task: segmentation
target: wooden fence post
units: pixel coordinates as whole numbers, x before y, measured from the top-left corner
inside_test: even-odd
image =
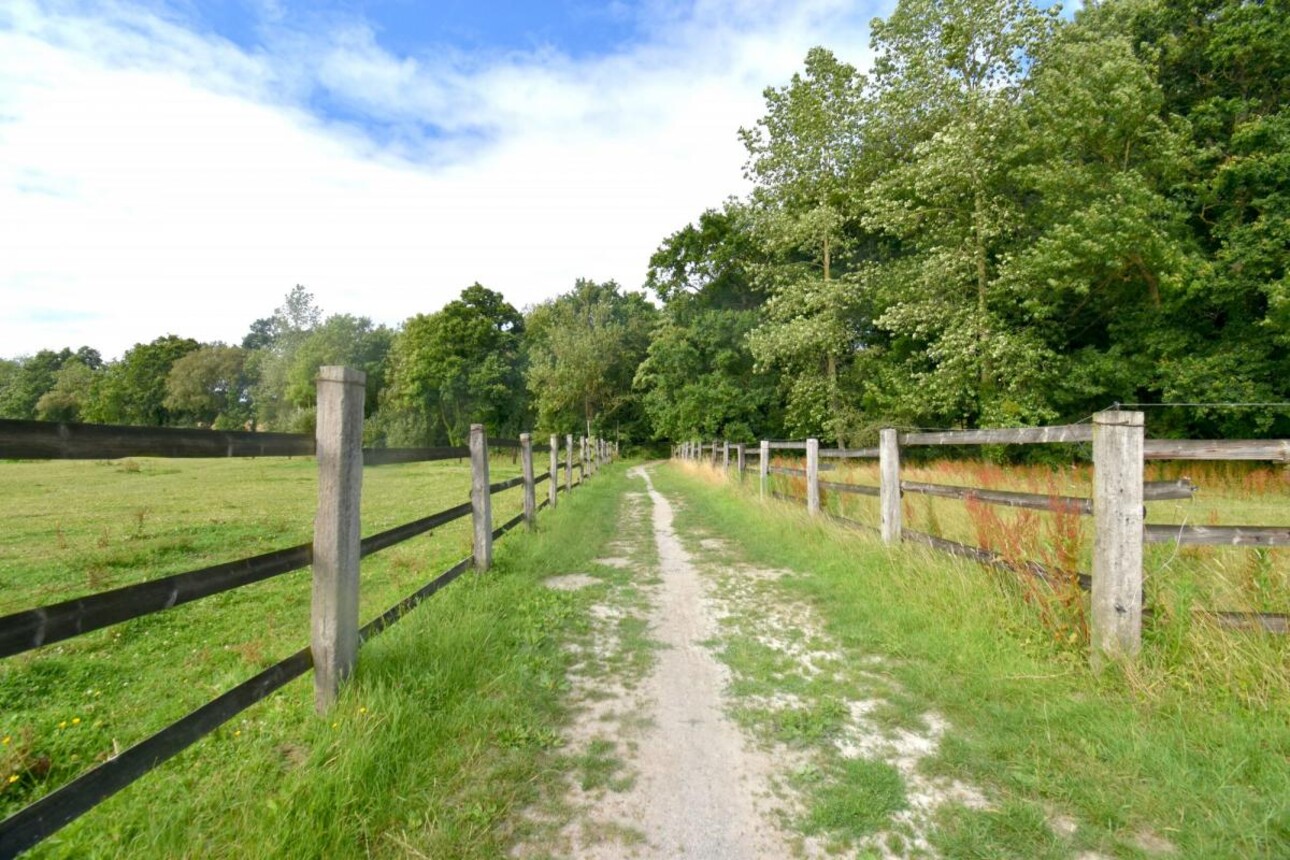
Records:
[[[535,496],[535,476],[533,462],[532,440],[530,433],[522,433],[520,437],[523,483],[523,501],[525,522],[530,530],[535,528],[536,501]]]
[[[880,433],[879,458],[880,464],[880,487],[881,533],[882,539],[885,543],[892,544],[901,542],[902,522],[898,432],[894,429],[882,429]]]
[[[1143,480],[1144,470],[1144,413],[1137,411],[1105,411],[1093,417],[1093,502],[1095,531],[1092,575],[1091,664],[1098,670],[1108,660],[1137,657],[1141,644],[1143,534],[1144,530]]]
[[[808,438],[806,442],[807,501],[808,512],[812,515],[820,515],[819,469],[819,440],[815,438]]]
[[[551,507],[555,508],[557,501],[559,481],[558,444],[558,436],[552,434],[549,441],[550,447],[550,458],[548,485],[549,494],[548,499]]]
[[[723,443],[723,457],[722,468],[724,474],[728,474],[730,463],[730,444],[728,440],[724,440]]]
[[[341,683],[350,675],[357,658],[359,609],[360,517],[363,458],[362,445],[365,373],[344,367],[320,367],[317,380],[316,457],[318,472],[318,493],[313,544],[313,569],[311,611],[311,648],[315,670],[315,701],[318,712],[324,712],[334,703]]]
[[[739,480],[742,483],[745,479],[744,473],[746,464],[745,455],[745,443],[738,443],[736,446],[737,468]]]
[[[566,434],[566,465],[565,469],[566,487],[566,491],[571,491],[573,487],[572,475],[573,455],[573,434]]]
[[[763,500],[767,497],[769,490],[770,449],[768,440],[762,440],[760,443],[760,455],[759,474],[760,496]]]
[[[486,571],[491,567],[492,551],[492,525],[488,451],[486,433],[483,424],[471,424],[469,442],[472,478],[471,492],[474,568],[480,572]]]

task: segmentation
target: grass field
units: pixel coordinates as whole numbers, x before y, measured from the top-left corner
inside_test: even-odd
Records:
[[[749,564],[798,572],[780,581],[791,597],[807,601],[825,621],[827,633],[842,644],[848,666],[879,655],[900,691],[892,716],[896,724],[930,710],[944,715],[952,727],[924,769],[986,788],[992,809],[947,811],[937,823],[931,842],[946,857],[1070,857],[1086,850],[1113,857],[1269,858],[1290,856],[1290,640],[1169,622],[1148,627],[1142,662],[1131,671],[1095,674],[1087,667],[1086,644],[1053,635],[1044,615],[1016,577],[911,546],[893,550],[862,533],[808,517],[798,504],[756,501],[755,479],[739,489],[709,470],[683,466],[658,471],[659,490],[681,498],[688,528],[729,541]],[[852,773],[811,811],[827,821],[831,809],[869,808],[892,787]],[[811,732],[828,738],[847,710],[824,700],[812,713]],[[758,671],[754,663],[733,666],[739,676]],[[962,538],[971,538],[971,523],[960,523]]]
[[[313,717],[311,680],[294,682],[49,841],[37,854],[56,856],[248,856],[303,856],[404,853],[395,843],[441,846],[432,856],[491,856],[489,824],[501,815],[497,798],[515,787],[487,788],[491,768],[533,767],[532,749],[550,741],[550,713],[560,681],[557,629],[571,598],[549,595],[535,583],[534,572],[577,561],[580,543],[552,547],[545,536],[515,533],[500,541],[496,574],[465,577],[363,650],[358,677],[332,719]],[[164,460],[0,464],[0,614],[309,541],[317,483],[312,459],[205,461]],[[310,572],[306,569],[0,661],[0,816],[21,807],[308,643]],[[364,474],[363,531],[367,535],[460,503],[468,497],[469,465],[449,462],[368,468]],[[362,566],[361,619],[370,619],[470,551],[469,518],[367,558]],[[609,476],[539,516],[585,536],[612,532],[615,500]],[[493,496],[496,524],[521,510],[520,488]],[[491,458],[493,481],[519,473],[508,452]],[[358,820],[354,826],[316,824],[317,843],[302,822],[316,815]],[[285,840],[302,826],[306,834],[298,846]],[[482,769],[478,774],[456,775],[453,765]],[[515,764],[518,749],[528,749],[529,763]],[[461,793],[477,799],[461,807]]]

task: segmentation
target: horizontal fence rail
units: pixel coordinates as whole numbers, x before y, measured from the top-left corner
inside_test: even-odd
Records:
[[[1176,543],[1186,545],[1205,545],[1272,548],[1290,546],[1290,528],[1285,527],[1184,525],[1150,524],[1145,527],[1144,539],[1150,543]]]
[[[299,434],[82,424],[0,419],[0,459],[117,459],[128,457],[205,458],[312,456],[315,452],[315,439],[311,436]]]
[[[0,617],[0,658],[10,656],[258,582],[307,567],[312,563],[312,543],[289,548],[123,587]],[[470,514],[470,504],[466,503],[422,519],[364,538],[360,545],[360,556],[364,557],[417,536],[439,526]]]
[[[907,446],[972,445],[997,444],[1035,444],[1091,442],[1093,430],[1091,425],[1068,425],[1062,426],[929,432],[908,432],[899,435],[899,444]]]
[[[363,450],[363,462],[365,466],[372,466],[405,463],[439,461],[451,459],[464,459],[469,457],[469,449],[464,447],[434,447],[432,448],[371,448]]]
[[[859,459],[866,458],[875,459],[879,457],[879,448],[851,449],[836,449],[820,449],[819,455],[822,458],[846,459],[851,458]]]
[[[1228,460],[1290,462],[1290,440],[1146,440],[1144,444],[1144,458],[1151,459],[1208,460]]]
[[[0,459],[115,459],[127,456],[203,457],[318,456],[320,473],[335,466],[336,453],[326,466],[320,449],[324,438],[333,450],[343,442],[342,456],[351,464],[377,465],[472,457],[472,481],[488,490],[483,498],[512,487],[525,486],[525,511],[491,529],[491,508],[474,500],[357,540],[353,548],[352,587],[357,589],[357,560],[467,516],[479,517],[482,509],[489,558],[492,542],[531,518],[532,513],[552,505],[557,490],[566,492],[586,482],[579,462],[580,480],[552,488],[551,497],[534,506],[532,487],[553,477],[551,471],[533,477],[532,449],[528,442],[484,441],[482,427],[472,428],[472,447],[478,434],[484,458],[477,462],[469,448],[358,449],[359,436],[352,426],[341,429],[335,419],[337,404],[351,416],[362,406],[363,374],[340,368],[323,368],[319,380],[321,406],[323,382],[331,384],[328,420],[319,426],[336,427],[336,436],[315,438],[299,435],[0,421]],[[314,616],[314,643],[259,673],[116,756],[96,766],[0,822],[0,858],[11,857],[31,847],[292,680],[314,670],[318,687],[323,669],[316,661],[320,625]],[[0,657],[12,655],[314,565],[314,612],[318,612],[319,533],[316,529],[314,542],[0,617]],[[410,610],[471,568],[486,569],[475,552],[355,631],[355,648],[404,617]],[[487,483],[487,450],[520,448],[526,474],[493,484]],[[325,488],[320,474],[319,519],[326,503],[348,511],[357,538],[357,497]],[[594,451],[597,464],[610,462],[617,447],[599,440]]]
[[[492,495],[521,485],[526,481],[522,475],[514,478],[490,484],[488,489]]]
[[[10,656],[247,585],[300,569],[312,564],[312,543],[298,546],[127,586],[0,617],[0,657]]]
[[[967,501],[976,501],[998,505],[1055,512],[1072,513],[1091,516],[1093,512],[1093,501],[1087,498],[1004,491],[909,481],[902,480],[900,486],[906,492]]]
[[[880,493],[880,488],[876,486],[863,485],[825,481],[819,481],[819,488],[837,492],[878,497]]]
[[[1290,440],[1146,440],[1143,413],[1108,410],[1093,416],[1092,423],[1044,427],[902,432],[883,428],[878,448],[821,448],[817,439],[705,444],[689,441],[674,447],[676,457],[718,468],[717,451],[724,453],[719,465],[745,482],[747,472],[758,472],[761,497],[804,503],[812,515],[823,516],[850,527],[878,531],[886,544],[907,540],[996,567],[1027,573],[1049,582],[1074,577],[1092,593],[1090,660],[1097,666],[1105,659],[1133,659],[1141,647],[1141,619],[1152,612],[1142,605],[1143,545],[1150,543],[1267,548],[1290,547],[1290,526],[1145,524],[1146,502],[1193,499],[1197,487],[1188,479],[1147,481],[1143,464],[1150,459],[1290,462]],[[1013,562],[988,549],[963,544],[902,527],[904,493],[1094,518],[1093,574],[1051,571],[1036,562]],[[900,480],[901,447],[1044,444],[1091,444],[1093,460],[1093,492],[1091,497],[1015,491]],[[1278,613],[1194,610],[1194,614],[1231,629],[1286,633],[1290,615]],[[880,529],[824,510],[820,500],[824,492],[877,496],[881,525]],[[876,458],[879,462],[879,486],[821,480],[820,473],[838,466],[821,464],[819,459]],[[770,464],[770,456],[775,451],[805,451],[805,468]],[[805,478],[805,495],[785,492],[771,484],[771,475]],[[748,454],[760,458],[754,466],[746,464]]]

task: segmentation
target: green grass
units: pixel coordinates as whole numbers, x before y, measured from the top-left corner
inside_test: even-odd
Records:
[[[544,763],[559,741],[566,658],[561,643],[585,621],[585,597],[545,589],[542,578],[586,566],[613,539],[624,478],[613,468],[540,515],[538,533],[513,532],[497,545],[495,568],[485,576],[466,575],[363,648],[355,677],[331,715],[313,715],[311,679],[295,681],[48,840],[33,856],[418,856],[495,857],[505,849],[508,819],[549,774]],[[308,642],[309,572],[302,571],[3,661],[0,671],[0,759],[4,775],[0,812],[8,815],[118,749],[129,745]],[[95,463],[0,464],[3,534],[0,556],[5,612],[97,590],[84,574],[87,561],[108,557],[120,562],[112,586],[309,540],[313,502],[313,463],[300,461],[141,461],[137,471]],[[459,503],[468,493],[467,467],[451,463],[373,468],[365,473],[364,534]],[[372,617],[469,552],[468,520],[375,555],[363,563],[362,618]],[[493,497],[498,523],[519,509],[519,489]],[[513,473],[505,459],[494,457],[494,481]],[[185,543],[194,551],[182,554],[161,549]],[[140,534],[134,511],[147,507]]]
[[[723,483],[674,466],[655,472],[656,487],[685,504],[687,528],[736,544],[748,563],[798,572],[775,583],[791,597],[811,603],[849,662],[879,654],[901,694],[889,719],[895,723],[930,709],[944,715],[952,726],[925,771],[982,786],[995,804],[991,812],[945,811],[930,839],[947,857],[1068,856],[1083,849],[1121,857],[1152,856],[1142,845],[1165,839],[1184,857],[1290,857],[1290,647],[1285,639],[1191,630],[1175,642],[1168,627],[1149,629],[1142,661],[1133,672],[1092,674],[1082,648],[1053,640],[1014,579],[908,546],[892,551],[864,535],[808,519],[798,506],[759,502]],[[846,791],[814,799],[820,823],[833,820],[828,811],[851,802]],[[830,732],[830,715],[807,713],[790,733]],[[1045,822],[1058,813],[1079,822],[1074,834],[1058,839]],[[1196,662],[1190,654],[1205,643],[1208,662]],[[857,795],[853,803],[871,809],[872,800]],[[749,651],[748,661],[769,660]]]

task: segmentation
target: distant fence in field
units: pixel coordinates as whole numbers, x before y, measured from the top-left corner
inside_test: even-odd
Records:
[[[761,494],[802,502],[800,497],[771,492],[770,474],[805,477],[807,511],[877,533],[888,544],[908,541],[1052,582],[1056,575],[1073,576],[1091,595],[1091,657],[1096,665],[1107,657],[1134,657],[1140,652],[1143,605],[1143,547],[1146,542],[1267,548],[1290,546],[1290,526],[1145,525],[1145,501],[1190,498],[1195,488],[1187,481],[1145,482],[1145,460],[1229,460],[1290,462],[1290,440],[1146,440],[1143,412],[1107,411],[1095,415],[1092,423],[1049,427],[901,433],[894,429],[881,430],[879,447],[858,449],[821,449],[816,438],[802,441],[762,441],[755,448],[743,443],[691,441],[673,447],[673,457],[728,470],[733,466],[743,480],[749,457],[757,457]],[[1092,574],[1050,570],[1034,561],[1017,564],[986,548],[972,546],[902,527],[901,495],[909,493],[1092,517],[1095,525]],[[901,480],[901,449],[918,446],[1078,443],[1093,443],[1093,494],[1091,498],[1023,493]],[[820,510],[821,491],[878,497],[881,523],[876,527]],[[820,459],[878,459],[878,487],[820,480],[819,474],[835,468]],[[1218,611],[1206,613],[1222,626],[1290,634],[1290,614]],[[804,469],[771,465],[772,451],[804,452]]]
[[[365,374],[348,368],[323,367],[317,381],[317,427],[315,435],[231,432],[0,420],[0,459],[115,459],[127,457],[206,458],[316,456],[318,469],[318,499],[313,542],[0,617],[0,659],[313,565],[311,644],[1,821],[0,858],[9,858],[31,847],[292,680],[314,668],[316,708],[329,708],[356,662],[359,647],[472,567],[481,572],[491,567],[493,541],[524,522],[533,527],[537,510],[556,504],[559,491],[568,492],[616,456],[616,446],[604,440],[581,438],[576,462],[573,435],[565,435],[562,487],[559,436],[549,437],[549,471],[534,475],[532,435],[523,433],[518,440],[489,440],[482,425],[472,425],[468,447],[364,449],[362,443]],[[468,458],[471,464],[470,500],[438,513],[362,538],[359,506],[364,466]],[[468,515],[473,520],[472,553],[365,625],[359,626],[359,560]],[[510,480],[489,483],[489,448],[519,449],[523,474]],[[494,528],[491,507],[492,494],[523,486],[523,512]],[[536,504],[536,486],[549,481],[547,498]]]

